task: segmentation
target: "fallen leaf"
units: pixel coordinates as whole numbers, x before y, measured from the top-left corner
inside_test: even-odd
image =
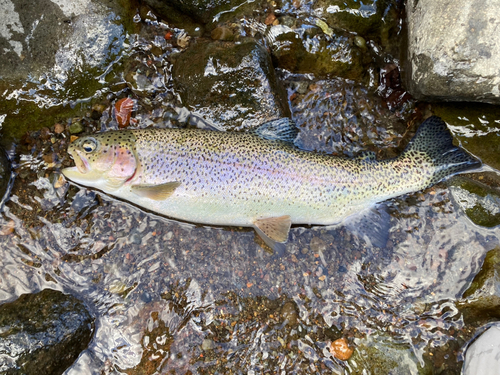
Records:
[[[124,98],[117,101],[115,105],[115,117],[118,124],[120,128],[124,128],[129,125],[132,111],[136,102],[135,100],[128,98]]]

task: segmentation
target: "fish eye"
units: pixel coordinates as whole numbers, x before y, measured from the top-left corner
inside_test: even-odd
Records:
[[[91,153],[92,152],[96,149],[97,145],[97,142],[93,139],[89,139],[85,141],[84,141],[82,145],[83,150],[87,153]]]

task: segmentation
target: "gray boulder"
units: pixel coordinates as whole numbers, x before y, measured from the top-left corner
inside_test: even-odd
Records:
[[[498,38],[500,27],[500,3],[496,0],[408,0],[407,6],[408,30],[407,83],[411,94],[419,100],[474,101],[500,104],[500,45]]]
[[[479,374],[484,375],[498,375],[500,372],[500,326],[492,326],[479,336],[469,347],[466,352],[464,365],[462,373],[465,375],[475,375]]]

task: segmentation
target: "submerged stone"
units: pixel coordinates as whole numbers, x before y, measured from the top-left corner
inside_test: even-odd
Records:
[[[464,321],[468,324],[483,321],[498,320],[500,317],[500,248],[498,247],[487,253],[480,271],[474,278],[469,288],[464,293],[462,298],[457,304],[457,306],[464,316]]]
[[[356,340],[356,345],[357,349],[349,360],[349,364],[352,369],[351,374],[361,375],[366,373],[375,374],[419,374],[425,372],[420,372],[421,368],[418,360],[412,350],[408,346],[395,343],[391,344],[392,340],[382,337],[374,338],[372,336],[362,340]]]
[[[353,0],[315,0],[313,7],[315,10],[315,14],[325,20],[328,24],[333,25],[338,29],[348,30],[369,38],[378,38],[377,42],[385,43],[389,39],[390,30],[395,26],[396,22],[391,22],[390,18],[396,18],[394,13],[397,7],[397,1],[387,0],[367,0],[363,1]]]
[[[173,75],[175,87],[180,94],[184,106],[211,122],[225,129],[238,130],[251,128],[280,117],[289,117],[289,112],[286,102],[286,93],[277,80],[269,55],[264,48],[252,40],[245,40],[238,44],[227,42],[201,40],[191,45],[185,52],[176,56],[173,62]]]
[[[474,101],[500,104],[500,77],[498,73],[500,66],[500,44],[498,37],[500,3],[495,0],[488,0],[477,2],[466,0],[459,0],[451,2],[443,2],[432,0],[409,0],[406,8],[408,15],[408,49],[407,78],[409,90],[414,97],[423,100]]]
[[[84,306],[75,298],[51,289],[46,289],[39,293],[22,295],[15,301],[0,306],[0,329],[2,333],[0,337],[0,369],[1,373],[18,374],[62,374],[76,359],[87,346],[90,341],[93,329],[91,316]]]
[[[500,225],[500,194],[497,190],[482,183],[463,176],[452,178],[448,183],[450,185],[450,190],[455,201],[475,224],[487,227],[492,227]]]
[[[107,71],[117,56],[126,47],[124,43],[126,37],[125,22],[119,23],[123,10],[116,0],[105,2],[95,2],[90,0],[66,1],[39,0],[26,7],[23,1],[15,0],[7,0],[2,3],[0,17],[0,35],[0,113],[5,116],[2,126],[6,138],[20,138],[26,131],[38,129],[44,126],[52,126],[55,116],[61,117],[74,115],[82,109],[67,104],[82,98],[89,98],[104,86],[104,78],[100,76]]]
[[[371,60],[370,56],[354,44],[354,37],[344,32],[336,32],[330,29],[324,22],[317,27],[305,26],[293,29],[282,25],[273,26],[266,35],[271,47],[273,60],[277,67],[288,70],[293,73],[311,73],[318,77],[334,76],[358,80],[362,80],[365,74],[367,65]]]

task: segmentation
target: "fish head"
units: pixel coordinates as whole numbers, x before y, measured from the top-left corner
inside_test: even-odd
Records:
[[[65,168],[62,172],[69,180],[85,186],[95,187],[104,191],[114,191],[120,187],[134,176],[137,168],[137,162],[135,150],[135,137],[133,133],[129,131],[111,131],[93,135],[80,137],[70,144],[68,148],[68,152],[75,162],[75,167]]]

